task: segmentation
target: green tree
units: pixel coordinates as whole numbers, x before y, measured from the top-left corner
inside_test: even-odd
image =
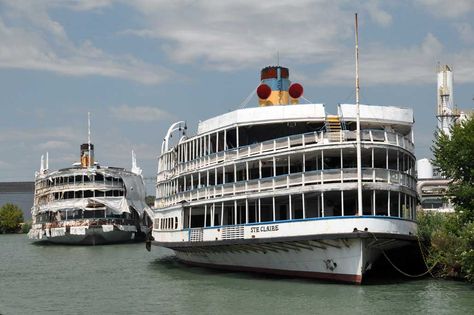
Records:
[[[23,221],[23,213],[21,209],[17,206],[11,203],[7,203],[0,208],[0,233],[12,233],[18,231],[20,225]]]
[[[444,176],[453,180],[449,186],[448,194],[453,197],[453,203],[463,222],[468,223],[474,221],[474,116],[460,124],[456,124],[451,127],[451,137],[441,132],[437,136],[432,149],[434,154],[434,165],[438,166]]]
[[[432,149],[434,154],[434,165],[438,167],[443,175],[452,180],[446,193],[451,196],[455,207],[455,213],[441,216],[420,215],[420,234],[425,240],[429,240],[431,246],[428,260],[433,263],[438,263],[438,274],[442,276],[461,278],[474,282],[474,116],[460,124],[451,126],[451,137],[439,131]]]

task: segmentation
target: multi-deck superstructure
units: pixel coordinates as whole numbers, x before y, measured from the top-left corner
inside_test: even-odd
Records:
[[[416,232],[415,214],[416,196],[415,162],[413,139],[413,111],[407,108],[360,105],[361,193],[362,208],[358,206],[357,137],[356,127],[357,107],[352,104],[339,104],[335,115],[328,114],[323,104],[297,104],[304,89],[298,84],[290,84],[288,68],[278,66],[262,69],[261,84],[257,90],[260,107],[240,109],[199,122],[196,136],[182,136],[176,145],[170,147],[169,136],[186,128],[184,122],[173,124],[165,137],[158,166],[153,232],[154,244],[173,249],[180,260],[191,264],[223,268],[322,278],[360,283],[363,275],[384,250],[402,246],[414,240]]]
[[[145,211],[149,209],[145,203],[145,189],[141,173],[141,169],[137,166],[135,157],[132,152],[132,170],[128,171],[123,168],[111,167],[104,167],[94,161],[94,145],[90,143],[81,144],[81,158],[79,163],[74,163],[72,167],[54,171],[50,171],[48,165],[48,158],[42,159],[40,171],[36,173],[34,203],[32,210],[33,225],[28,234],[29,238],[34,240],[65,244],[78,244],[93,245],[124,242],[143,239],[148,230],[147,218]]]

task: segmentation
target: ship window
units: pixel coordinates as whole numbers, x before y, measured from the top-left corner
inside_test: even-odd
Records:
[[[340,191],[331,191],[329,192],[325,192],[324,195],[324,215],[325,217],[330,216],[340,216],[342,215],[341,210],[341,196]]]
[[[320,217],[321,205],[321,200],[320,193],[309,193],[305,194],[305,210],[306,218]]]
[[[390,216],[399,216],[398,209],[399,205],[398,204],[398,194],[400,193],[393,191],[391,191],[390,194]]]
[[[373,199],[373,191],[371,190],[365,190],[362,192],[363,210],[363,215],[372,215]]]
[[[113,191],[109,190],[107,191],[106,192],[106,196],[109,197],[113,196]]]
[[[288,161],[287,157],[278,157],[275,159],[276,167],[276,176],[289,174],[288,173]]]
[[[260,222],[274,221],[273,220],[273,202],[272,198],[263,198],[261,199],[260,200],[260,218],[261,218]],[[288,201],[288,198],[285,199]]]
[[[93,197],[93,192],[90,190],[85,190],[84,193],[84,198],[88,198]]]
[[[233,129],[227,130],[226,135],[226,142],[227,149],[237,148],[236,131],[236,129],[235,128]]]
[[[97,190],[95,192],[95,196],[98,197],[103,197],[105,193],[103,192],[105,191],[101,191]]]
[[[376,215],[388,216],[388,192],[383,190],[377,190],[375,195],[376,209],[375,207],[376,213]]]
[[[225,177],[225,181],[226,183],[230,183],[234,182],[234,174],[233,169],[226,169]],[[203,183],[203,179],[201,179],[201,183]]]
[[[372,166],[372,150],[370,149],[365,148],[361,148],[361,167],[364,168],[371,168]]]
[[[178,229],[178,217],[175,217],[175,227],[173,228]]]
[[[96,174],[95,177],[95,181],[98,182],[104,181],[104,176],[101,174]]]
[[[295,219],[303,219],[303,209],[302,196],[300,195],[293,195],[291,196],[292,208],[292,218]]]
[[[354,190],[353,190],[344,191],[343,195],[344,201],[344,215],[347,216],[351,216],[356,215],[357,207],[357,192],[358,191]]]
[[[74,198],[82,198],[82,191],[75,191],[74,194]]]
[[[374,148],[374,167],[377,168],[386,168],[386,149]]]
[[[303,163],[302,156],[291,156],[290,163],[291,161],[290,172],[291,173],[298,173],[302,172],[303,168]]]

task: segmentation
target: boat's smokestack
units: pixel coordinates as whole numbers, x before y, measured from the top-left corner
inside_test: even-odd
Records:
[[[85,143],[80,146],[80,153],[81,167],[86,168],[94,165],[94,146],[93,144]]]
[[[280,105],[293,104],[298,104],[298,99],[303,95],[303,87],[297,83],[291,84],[289,77],[289,72],[288,68],[277,66],[271,66],[261,69],[261,83],[257,90],[257,94],[259,98],[259,105],[262,106]]]

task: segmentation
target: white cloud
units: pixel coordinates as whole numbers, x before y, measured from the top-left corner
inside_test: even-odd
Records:
[[[173,115],[161,109],[155,107],[137,106],[134,107],[126,105],[122,105],[117,107],[110,107],[109,110],[116,119],[123,121],[148,122],[165,121],[173,118]]]
[[[77,130],[69,127],[55,127],[57,128],[41,129],[36,129],[24,130],[26,129],[3,130],[0,134],[0,142],[36,141],[35,142],[45,141],[45,139],[52,139],[64,141],[76,141],[78,136]]]
[[[53,140],[51,140],[49,141],[43,142],[35,146],[36,149],[41,150],[49,150],[66,149],[71,147],[71,143],[69,142]]]
[[[385,27],[390,25],[392,22],[392,16],[386,11],[381,9],[378,1],[373,0],[368,2],[367,2],[365,6],[372,20],[373,20],[378,24]]]
[[[416,0],[415,3],[417,3],[426,9],[432,14],[437,17],[452,19],[455,19],[467,15],[472,11],[474,11],[474,1],[470,0],[457,0],[453,1],[439,0]]]
[[[113,0],[69,0],[69,2],[64,3],[64,5],[68,5],[72,8],[79,11],[85,11],[101,9],[110,6],[113,2]]]
[[[361,83],[366,85],[397,84],[405,85],[410,84],[422,84],[431,83],[435,79],[434,72],[434,66],[438,60],[439,55],[442,53],[443,46],[433,34],[428,34],[420,45],[407,48],[393,48],[380,45],[373,45],[362,50],[360,57],[360,63]],[[347,55],[338,62],[335,62],[330,65],[317,80],[318,84],[338,85],[339,84],[352,84],[355,70],[354,57]]]
[[[474,43],[474,30],[470,23],[455,23],[454,25],[461,39],[466,43],[470,44]]]
[[[61,2],[21,1],[4,2],[4,9],[0,15],[0,40],[2,44],[0,48],[0,67],[21,69],[49,71],[64,75],[78,76],[95,75],[136,81],[145,84],[158,84],[172,76],[172,72],[159,66],[148,64],[132,56],[123,55],[119,56],[107,53],[94,46],[90,41],[86,40],[78,44],[71,41],[62,25],[48,15],[49,6],[62,4]],[[103,5],[108,4],[106,0]]]
[[[141,29],[127,30],[121,33],[164,40],[163,48],[175,63],[202,63],[207,67],[223,70],[230,70],[276,62],[276,51],[286,61],[311,62],[323,62],[342,49],[344,40],[352,36],[353,13],[342,9],[338,2],[321,0],[289,1],[285,0],[269,1],[223,1],[217,0],[193,2],[187,1],[152,1],[142,0],[128,4],[143,14],[145,27]]]

